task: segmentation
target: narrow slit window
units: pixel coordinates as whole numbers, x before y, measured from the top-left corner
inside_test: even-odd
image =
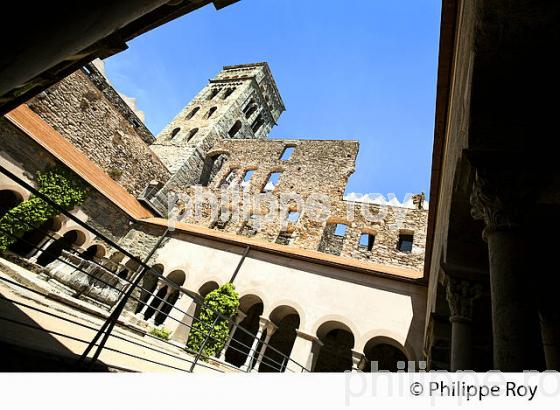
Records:
[[[359,244],[359,248],[363,250],[371,251],[373,247],[375,239],[375,236],[371,234],[366,233],[362,233],[360,237]]]
[[[274,172],[272,173],[271,173],[262,191],[263,192],[271,192],[275,189],[278,184],[281,174],[281,172]]]
[[[402,252],[410,253],[412,251],[413,243],[413,235],[411,234],[400,234],[399,237],[398,246],[398,250]]]
[[[286,147],[283,151],[282,156],[281,154],[280,160],[285,161],[289,160],[291,157],[294,151],[295,147]]]

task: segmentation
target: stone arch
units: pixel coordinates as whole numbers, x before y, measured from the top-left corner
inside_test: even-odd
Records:
[[[261,303],[263,306],[263,310],[264,312],[264,307],[269,305],[264,294],[260,290],[252,288],[247,290],[242,291],[238,291],[240,302],[239,308],[242,312],[247,313],[242,309],[247,309],[251,307],[254,303]]]
[[[10,251],[24,257],[30,257],[37,254],[40,254],[41,250],[39,250],[60,237],[58,234],[62,226],[62,220],[58,215],[48,220],[40,226],[23,234],[18,240],[9,247]]]
[[[217,108],[218,107],[214,106],[210,108],[205,115],[205,119],[210,119],[215,112],[216,112]]]
[[[71,225],[69,226],[64,226],[57,232],[61,235],[64,235],[69,232],[73,231],[76,232],[77,238],[74,245],[78,247],[85,245],[87,243],[93,241],[90,233],[84,231],[76,225]]]
[[[199,129],[200,128],[194,128],[190,130],[187,137],[187,142],[189,141],[198,133]]]
[[[342,372],[352,369],[353,361],[352,350],[355,344],[356,334],[352,332],[351,328],[342,322],[334,320],[328,320],[321,323],[316,330],[316,334],[322,344],[315,366],[314,371],[321,372]]]
[[[383,336],[378,336],[370,339],[364,345],[363,351],[365,358],[365,366],[363,370],[367,372],[371,372],[372,361],[376,361],[378,370],[394,371],[398,371],[397,364],[400,361],[405,362],[404,370],[407,368],[406,363],[410,359],[410,355],[407,354],[405,347],[401,345],[398,341],[392,338]]]
[[[311,329],[311,334],[318,334],[320,328],[326,323],[331,322],[340,323],[343,327],[348,329],[355,337],[355,341],[360,341],[360,336],[359,338],[360,332],[356,329],[358,329],[353,322],[349,319],[343,316],[336,314],[332,314],[330,315],[326,315],[322,317],[316,321]],[[356,346],[356,343],[353,345]],[[325,329],[325,327],[322,328]]]
[[[207,281],[199,287],[198,292],[199,295],[203,298],[211,292],[219,288],[219,286],[218,282],[214,281]]]
[[[152,295],[156,290],[158,285],[159,279],[156,274],[163,275],[164,270],[164,266],[160,264],[153,265],[151,270],[147,272],[142,280],[142,282],[139,299],[135,309],[135,313],[140,313],[147,305]],[[136,262],[134,261],[130,261],[124,266],[129,266],[129,262]]]
[[[179,127],[174,128],[171,132],[170,135],[171,140],[172,139],[175,138],[180,131],[182,129]]]
[[[208,153],[204,161],[201,173],[199,180],[199,184],[203,186],[208,186],[220,171],[225,163],[229,161],[229,153],[225,151],[217,151]]]
[[[188,120],[192,119],[197,113],[200,109],[200,106],[196,106],[198,107],[193,108],[187,115],[185,119]]]
[[[101,258],[105,256],[106,252],[106,250],[104,246],[100,244],[92,244],[84,251],[79,255],[84,259],[89,260],[93,260],[94,256],[96,258]]]
[[[159,300],[156,301],[160,307],[156,309],[154,321],[155,325],[160,325],[166,320],[175,304],[179,298],[180,294],[180,287],[182,287],[186,280],[186,275],[184,271],[180,270],[174,270],[164,276],[165,278],[179,287],[179,289],[172,287],[168,284],[164,284],[162,288],[167,291],[163,297],[163,301]]]
[[[235,330],[228,348],[225,353],[225,360],[229,363],[235,366],[242,366],[246,361],[257,332],[259,328],[259,322],[263,312],[264,306],[262,298],[256,294],[247,292],[240,299],[239,310],[247,316],[239,323],[239,327]]]
[[[304,310],[300,304],[291,300],[287,299],[283,299],[272,304],[270,308],[267,308],[263,314],[269,317],[273,321],[278,318],[277,314],[273,318],[272,314],[275,310],[283,306],[286,306],[293,310],[300,318],[300,328],[303,329],[305,328],[306,319],[305,315]]]
[[[200,289],[205,285],[212,282],[218,285],[219,286],[221,282],[222,284],[222,279],[214,275],[210,275],[212,276],[206,276],[202,279],[200,279],[192,284],[192,287],[189,287],[190,290],[194,292],[199,293]]]
[[[237,120],[233,125],[228,132],[229,137],[231,138],[235,138],[237,134],[238,134],[242,127],[242,124],[240,120]]]
[[[41,253],[37,259],[37,264],[38,264],[44,267],[55,261],[61,256],[63,251],[68,251],[74,247],[79,246],[85,242],[85,236],[82,231],[74,229],[75,230],[69,230],[53,242],[45,249]]]
[[[20,204],[24,199],[23,195],[19,192],[15,190],[7,189],[0,189],[0,218],[13,208]]]
[[[164,275],[168,280],[174,283],[179,286],[183,286],[186,280],[186,275],[184,271],[179,269],[176,269]],[[158,265],[153,265],[156,266]]]
[[[301,318],[297,310],[292,306],[285,304],[280,304],[270,311],[269,319],[278,327],[272,335],[266,347],[261,347],[265,349],[265,354],[259,366],[259,372],[284,372],[288,363],[287,359],[290,355],[297,336],[296,330],[300,328]]]

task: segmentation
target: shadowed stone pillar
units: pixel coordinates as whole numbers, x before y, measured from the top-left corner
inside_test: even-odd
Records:
[[[451,343],[451,371],[464,370],[474,370],[473,355],[472,318],[474,301],[480,297],[482,290],[481,285],[464,279],[455,278],[447,275],[446,297],[449,304],[450,312],[450,320],[452,328]]]
[[[241,311],[237,311],[237,313],[233,320],[235,322],[234,323],[231,329],[230,329],[228,337],[221,351],[219,358],[219,360],[225,361],[225,358],[226,352],[240,323],[245,319],[247,315],[245,313]]]
[[[167,287],[165,294],[159,299],[158,300],[159,303],[157,304],[153,314],[152,315],[148,320],[148,323],[153,324],[151,325],[155,324],[155,320],[161,310],[167,302],[167,301],[173,290],[173,289],[166,285],[162,285]],[[156,295],[157,297],[157,292]]]
[[[267,319],[266,330],[266,334],[257,359],[255,366],[253,367],[254,371],[258,371],[259,367],[265,356],[266,351],[271,338],[278,328],[275,324],[268,320]],[[271,362],[269,366],[276,368],[277,366],[280,370],[281,363],[276,363]]]
[[[286,367],[288,371],[298,373],[305,371],[312,371],[317,357],[316,353],[322,344],[317,338],[296,329],[296,337],[290,355],[290,359],[288,362]],[[317,349],[313,347],[318,346]],[[301,366],[303,366],[304,370]]]
[[[492,306],[493,344],[494,366],[496,370],[507,371],[538,370],[541,366],[536,349],[541,350],[541,341],[538,329],[538,319],[530,282],[531,272],[527,271],[524,238],[518,221],[523,210],[523,204],[520,195],[516,195],[517,191],[523,189],[510,180],[492,180],[482,177],[478,171],[471,198],[473,218],[484,220],[486,226],[483,232],[483,239],[488,243],[489,261],[490,287]]]
[[[260,341],[265,330],[266,330],[269,323],[272,324],[268,319],[260,317],[259,320],[259,328],[255,338],[254,339],[251,347],[249,353],[248,351],[247,357],[245,363],[241,366],[241,370],[248,371],[257,353],[257,348]]]
[[[363,353],[352,350],[352,367],[351,371],[354,372],[358,372],[363,370],[366,364],[365,356]]]
[[[172,308],[169,315],[162,325],[171,331],[171,342],[183,346],[186,344],[190,331],[190,327],[192,324],[192,320],[196,306],[195,301],[185,293],[180,293],[179,297],[175,304],[175,308]]]

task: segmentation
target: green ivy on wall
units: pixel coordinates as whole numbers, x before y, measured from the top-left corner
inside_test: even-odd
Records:
[[[0,253],[6,252],[9,246],[24,234],[37,228],[59,213],[58,210],[39,197],[33,196],[7,212],[0,220]],[[39,186],[38,191],[45,195],[58,205],[68,210],[84,201],[87,194],[87,185],[67,168],[57,166],[37,172],[36,179]]]
[[[191,329],[187,343],[187,347],[194,351],[198,351],[202,345],[212,325],[218,316],[217,311],[225,318],[219,318],[214,326],[214,330],[204,346],[202,354],[208,357],[213,356],[220,352],[224,346],[229,334],[229,324],[227,320],[235,314],[239,305],[239,296],[232,283],[227,283],[219,288],[209,293],[204,300],[205,306],[201,308],[199,316],[199,321],[195,321]]]

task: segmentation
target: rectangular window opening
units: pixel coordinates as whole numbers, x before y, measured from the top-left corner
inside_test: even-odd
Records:
[[[281,176],[281,172],[274,172],[272,173],[271,173],[262,191],[263,192],[272,192],[278,184],[280,176]]]
[[[300,213],[296,211],[292,211],[288,213],[288,218],[287,218],[289,222],[294,223],[298,221],[300,216]]]
[[[335,236],[344,237],[346,233],[347,225],[343,224],[336,224],[335,230],[334,234]]]
[[[286,161],[290,159],[294,151],[295,147],[286,147],[283,152],[279,160]]]
[[[412,251],[413,243],[413,235],[411,234],[399,234],[398,251],[410,253]]]
[[[371,251],[373,247],[375,239],[375,236],[371,234],[366,233],[362,233],[360,237],[359,246],[359,248],[364,250]]]

